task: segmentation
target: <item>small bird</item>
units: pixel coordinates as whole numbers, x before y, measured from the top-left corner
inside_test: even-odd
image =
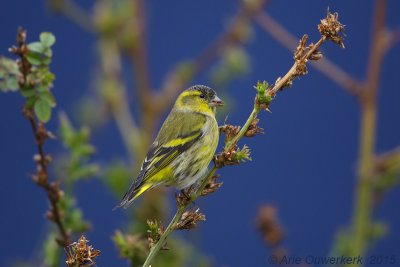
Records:
[[[202,85],[195,85],[184,91],[180,94],[173,107],[170,113],[163,124],[155,140],[151,146],[143,162],[139,173],[124,196],[120,204],[113,209],[116,209],[122,206],[126,208],[140,195],[146,191],[161,185],[174,187],[181,190],[197,182],[204,174],[214,154],[218,144],[219,135],[217,122],[215,118],[216,107],[224,104],[213,89]]]

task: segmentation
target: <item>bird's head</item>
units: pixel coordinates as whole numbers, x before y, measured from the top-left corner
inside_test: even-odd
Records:
[[[208,114],[215,113],[216,106],[220,106],[224,105],[223,101],[219,98],[214,90],[206,86],[200,85],[196,85],[189,88],[180,94],[176,102],[175,106],[181,109],[190,111],[194,111]]]

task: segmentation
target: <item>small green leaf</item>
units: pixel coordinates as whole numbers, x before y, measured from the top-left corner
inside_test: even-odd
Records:
[[[30,63],[34,65],[40,65],[42,60],[42,56],[39,54],[35,52],[31,52],[31,51],[27,53],[27,58]]]
[[[21,93],[23,96],[28,98],[34,95],[35,93],[35,88],[31,86],[26,86],[22,88],[21,89]]]
[[[36,88],[37,92],[41,93],[44,92],[48,92],[49,90],[49,89],[45,84],[44,86],[41,82],[40,84],[38,84]]]
[[[43,53],[45,49],[45,48],[41,42],[34,42],[29,44],[28,43],[28,47],[29,51],[40,53]]]
[[[51,116],[51,108],[47,101],[46,101],[42,99],[38,99],[35,103],[34,106],[34,110],[36,115],[40,121],[45,123],[49,121]]]
[[[47,91],[40,93],[40,99],[46,101],[49,105],[51,107],[55,107],[56,105],[55,99],[51,92]]]
[[[28,98],[26,103],[25,106],[27,109],[31,109],[34,105],[38,98],[38,96],[36,95],[34,95]]]
[[[7,88],[12,91],[16,91],[20,88],[19,87],[17,80],[15,76],[10,76],[5,80]]]
[[[51,57],[45,57],[42,61],[43,64],[48,65],[51,63]]]
[[[4,92],[7,92],[8,90],[8,89],[5,84],[6,83],[0,80],[0,90]]]
[[[48,57],[52,57],[52,53],[53,55],[51,48],[48,47],[44,49],[43,54]]]
[[[48,32],[42,32],[40,35],[40,40],[43,45],[43,46],[48,47],[52,46],[55,42],[55,37],[52,33]]]
[[[55,78],[55,75],[53,73],[49,72],[45,72],[41,75],[40,79],[41,77],[42,82],[44,85],[48,85],[52,83],[52,82]]]
[[[16,61],[8,58],[2,57],[0,57],[0,68],[4,73],[4,75],[7,74],[19,75],[20,73]]]

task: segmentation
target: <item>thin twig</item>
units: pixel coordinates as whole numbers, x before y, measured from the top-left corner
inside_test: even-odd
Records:
[[[57,242],[60,246],[65,247],[72,241],[69,233],[64,226],[62,220],[62,216],[58,205],[62,192],[59,188],[59,184],[56,182],[49,183],[47,167],[51,160],[51,158],[46,156],[43,146],[46,139],[53,136],[45,128],[44,123],[40,122],[37,124],[34,113],[32,108],[27,109],[23,106],[23,114],[30,122],[39,154],[35,159],[37,163],[37,175],[31,175],[31,177],[36,184],[45,190],[50,202],[50,209],[46,214],[47,218],[55,223],[59,230],[61,237],[56,239]],[[28,76],[31,71],[31,66],[26,57],[28,50],[26,43],[26,31],[19,27],[17,37],[17,41],[18,47],[11,48],[10,51],[19,56],[18,65],[23,78],[19,80],[19,89],[23,88],[28,85]]]
[[[58,183],[54,182],[50,184],[48,174],[47,166],[49,162],[47,161],[43,146],[45,140],[44,136],[48,134],[47,133],[43,123],[39,122],[39,128],[37,125],[34,114],[32,109],[24,109],[24,115],[30,122],[35,139],[38,149],[39,153],[38,168],[38,175],[31,175],[32,178],[38,186],[40,186],[44,188],[48,197],[51,206],[50,210],[46,215],[50,220],[54,222],[57,226],[62,237],[57,239],[58,244],[63,247],[67,247],[72,241],[71,237],[65,228],[62,222],[62,217],[58,205],[60,198],[61,194],[62,194],[58,186]]]
[[[362,95],[362,87],[361,83],[344,71],[337,65],[324,56],[325,57],[317,62],[310,62],[311,66],[317,70],[330,79],[342,88],[352,95],[358,98]],[[257,23],[267,32],[282,45],[291,51],[295,51],[297,44],[297,39],[293,35],[266,12],[261,12],[257,14],[256,19]]]
[[[92,18],[91,14],[89,14],[81,7],[71,0],[49,0],[48,2],[51,8],[56,12],[63,14],[67,18],[73,22],[82,29],[93,34],[96,30]]]

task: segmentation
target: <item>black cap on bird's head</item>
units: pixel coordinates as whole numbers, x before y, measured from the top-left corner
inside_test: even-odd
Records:
[[[224,104],[224,102],[218,97],[216,93],[212,88],[202,85],[195,85],[187,89],[187,91],[195,91],[200,92],[199,97],[204,99],[208,102],[209,106],[213,107],[218,106],[223,106]]]

